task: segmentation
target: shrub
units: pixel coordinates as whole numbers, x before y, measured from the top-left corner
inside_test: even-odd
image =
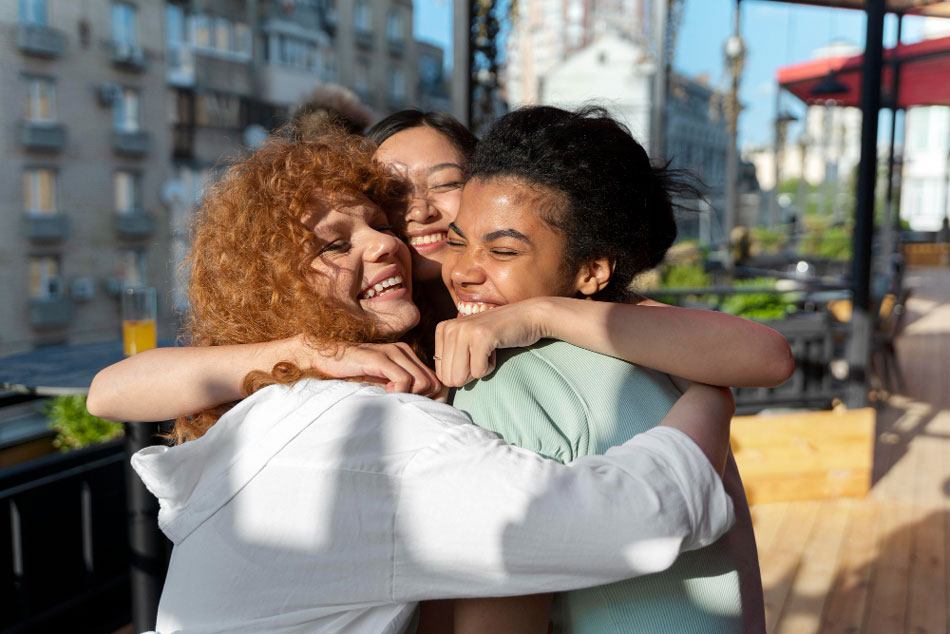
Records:
[[[719,309],[724,312],[755,321],[766,321],[783,319],[796,310],[796,293],[763,292],[759,293],[736,294],[725,297]],[[746,280],[736,281],[735,286],[769,287],[774,288],[776,283],[775,278],[757,278]]]
[[[61,451],[68,451],[107,441],[122,435],[124,431],[122,424],[95,417],[86,410],[86,396],[59,396],[50,400],[44,408],[49,427],[57,433],[53,445]]]

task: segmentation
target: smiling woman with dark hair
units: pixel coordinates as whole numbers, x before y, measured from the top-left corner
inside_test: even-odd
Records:
[[[475,154],[458,216],[450,228],[443,278],[462,314],[485,313],[513,303],[539,298],[548,305],[558,297],[626,301],[633,277],[659,263],[676,236],[672,196],[689,189],[678,173],[651,164],[645,151],[620,124],[599,107],[570,112],[550,107],[527,107],[503,116],[488,131]],[[686,388],[662,374],[560,341],[544,341],[526,348],[499,350],[494,373],[457,391],[453,404],[505,440],[562,462],[604,452],[622,438],[657,426]],[[552,614],[557,632],[599,634],[650,632],[738,634],[744,630],[739,570],[742,561],[756,558],[750,532],[746,544],[721,542],[682,556],[670,570],[627,581],[558,595]],[[549,595],[528,597],[455,602],[456,634],[547,631]],[[443,348],[438,352],[442,365],[457,364],[457,350]]]

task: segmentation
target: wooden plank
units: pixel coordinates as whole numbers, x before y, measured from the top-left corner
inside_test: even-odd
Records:
[[[913,526],[913,552],[909,574],[908,632],[916,634],[947,634],[946,583],[945,536],[944,530],[945,513],[934,509]]]
[[[817,521],[802,555],[801,561],[775,633],[780,634],[817,634],[820,630],[826,599],[835,579],[838,558],[853,502],[846,500],[822,501]]]
[[[870,486],[874,436],[875,412],[870,408],[849,411],[811,412],[764,417],[758,416],[742,416],[734,418],[732,425],[732,445],[750,503],[755,504],[779,501],[865,495]]]
[[[869,607],[867,621],[867,634],[901,634],[905,632],[909,579],[913,509],[912,505],[899,503],[885,503],[882,507],[883,513],[879,518],[878,557],[874,571],[869,596]]]
[[[774,632],[781,615],[799,567],[802,555],[819,512],[821,502],[816,501],[804,501],[789,504],[782,524],[775,538],[773,547],[760,558],[764,595],[767,632]]]
[[[788,503],[775,503],[758,505],[750,507],[757,550],[760,558],[772,549],[788,508]]]
[[[842,544],[836,580],[829,593],[822,619],[821,634],[852,634],[865,631],[868,606],[868,596],[873,572],[878,553],[876,522],[882,506],[872,500],[864,500],[853,507],[846,534]]]

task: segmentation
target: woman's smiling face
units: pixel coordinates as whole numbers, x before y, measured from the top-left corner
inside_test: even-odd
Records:
[[[511,178],[496,178],[488,180],[473,179],[464,188],[459,212],[448,233],[448,248],[443,268],[443,280],[451,294],[460,314],[467,315],[524,299],[541,296],[574,296],[578,291],[576,274],[568,269],[564,238],[541,217],[540,210],[557,206],[557,194],[529,187]]]
[[[439,279],[446,252],[446,236],[450,222],[454,221],[458,212],[464,176],[465,159],[445,135],[425,125],[407,129],[392,135],[381,144],[374,157],[394,172],[406,178],[410,186],[410,196],[403,221],[412,254],[413,274],[417,280],[424,281]]]
[[[410,256],[406,245],[391,232],[387,217],[381,209],[364,197],[326,202],[316,202],[311,216],[304,221],[324,245],[311,265],[315,272],[314,283],[317,288],[350,306],[356,314],[363,314],[378,324],[381,334],[391,337],[401,336],[419,321],[419,312],[412,300]]]

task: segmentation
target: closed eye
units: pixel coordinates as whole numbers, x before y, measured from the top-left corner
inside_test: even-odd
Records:
[[[345,251],[349,249],[351,245],[349,241],[340,239],[329,243],[322,247],[318,253],[318,256],[328,253]]]
[[[442,193],[460,188],[464,185],[464,181],[453,181],[436,185],[430,188],[430,191],[437,193]]]

